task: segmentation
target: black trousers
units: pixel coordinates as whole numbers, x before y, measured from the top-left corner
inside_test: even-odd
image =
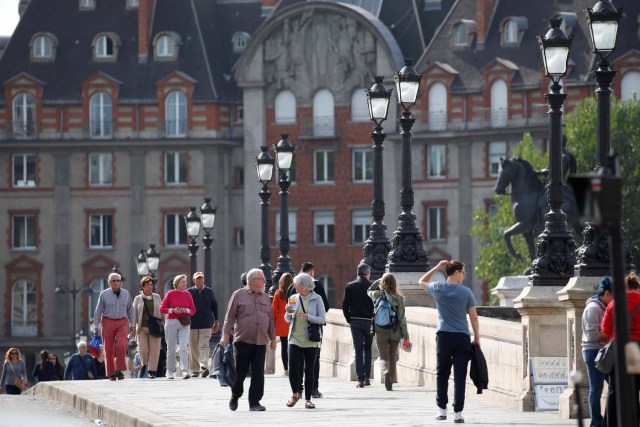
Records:
[[[280,337],[281,349],[281,358],[284,368],[285,372],[289,369],[288,362],[288,337],[284,336],[286,337]]]
[[[452,366],[454,371],[454,401],[453,406],[454,412],[461,412],[464,406],[465,392],[468,363],[470,358],[470,336],[463,333],[438,332],[436,336],[437,370],[437,390],[436,403],[439,408],[445,409],[448,402],[448,383]]]
[[[618,427],[617,401],[615,374],[615,369],[609,374],[608,387],[608,391],[604,416],[602,426],[605,427]],[[633,400],[636,406],[636,412],[640,420],[640,405],[638,399],[638,394],[640,391],[640,375],[636,374],[637,375],[630,375],[631,377],[635,392]]]
[[[233,343],[237,377],[236,383],[232,388],[232,397],[239,398],[243,395],[244,388],[243,384],[249,370],[251,368],[251,379],[249,391],[249,403],[250,407],[259,404],[264,394],[264,369],[266,350],[266,345],[259,345],[240,342]]]
[[[315,381],[315,363],[319,349],[314,347],[308,348],[304,348],[294,345],[289,345],[289,377],[292,393],[301,393],[302,378],[304,375],[304,388],[305,400],[310,400]]]

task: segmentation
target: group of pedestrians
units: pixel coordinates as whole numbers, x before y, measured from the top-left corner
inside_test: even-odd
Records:
[[[144,276],[140,282],[140,293],[133,300],[126,289],[121,288],[121,276],[117,273],[111,273],[108,278],[110,287],[100,293],[94,315],[97,335],[102,330],[106,370],[106,377],[113,381],[125,379],[123,371],[127,370],[126,357],[129,341],[128,337],[136,337],[140,367],[136,376],[153,379],[159,376],[158,370],[162,336],[149,326],[152,322],[162,322],[167,347],[166,356],[166,378],[174,379],[179,369],[183,379],[201,376],[206,378],[209,374],[209,341],[212,334],[218,331],[219,327],[217,302],[213,290],[205,284],[204,273],[196,272],[193,276],[194,286],[187,289],[187,276],[183,274],[177,275],[173,280],[173,288],[163,298],[153,291],[155,280],[152,276]],[[176,366],[176,350],[178,348],[179,366]]]
[[[7,350],[0,380],[0,393],[13,394],[19,394],[24,390],[29,387],[29,381],[27,375],[26,364],[21,358],[21,354],[19,348],[12,347]],[[42,382],[64,380],[64,369],[58,360],[57,356],[47,350],[42,350],[39,355],[41,360],[34,366],[32,373],[32,377],[35,383]]]
[[[604,276],[599,284],[597,293],[588,299],[582,317],[582,352],[589,379],[589,390],[588,399],[591,422],[590,427],[616,427],[618,418],[616,387],[615,383],[616,367],[607,375],[596,368],[595,360],[599,350],[615,337],[614,322],[614,316],[615,302],[612,295],[612,284],[609,276]],[[633,342],[640,342],[640,317],[636,313],[640,305],[640,279],[634,271],[625,277],[628,323],[629,321],[629,339]],[[636,407],[636,413],[640,415],[640,402],[637,397],[640,390],[640,375],[636,374],[630,376],[634,389],[633,400]],[[608,391],[605,410],[603,417],[600,403],[605,380],[608,384]]]

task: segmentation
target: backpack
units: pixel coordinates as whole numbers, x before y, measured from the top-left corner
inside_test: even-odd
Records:
[[[393,328],[395,330],[397,327],[397,314],[395,308],[391,304],[387,298],[386,292],[383,292],[381,296],[378,298],[374,304],[374,321],[375,327],[379,327],[385,329],[389,329]]]

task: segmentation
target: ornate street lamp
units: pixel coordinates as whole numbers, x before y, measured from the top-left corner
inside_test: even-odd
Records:
[[[190,211],[185,217],[186,226],[187,230],[187,234],[190,239],[189,247],[190,255],[190,277],[188,282],[191,281],[193,276],[197,270],[197,251],[199,247],[197,244],[196,239],[199,234],[201,226],[201,221],[196,211],[196,207],[190,207]]]
[[[398,219],[398,227],[394,234],[390,250],[388,255],[387,266],[390,272],[420,272],[428,270],[428,258],[422,243],[422,237],[419,230],[416,226],[415,216],[412,211],[414,204],[414,196],[412,188],[412,178],[411,129],[415,121],[411,116],[410,108],[415,104],[422,75],[413,68],[413,60],[408,58],[404,60],[405,66],[399,71],[394,74],[397,92],[398,102],[403,108],[402,116],[399,120],[402,130],[401,134],[402,142],[402,183],[400,204],[402,211]]]
[[[202,227],[205,231],[205,235],[203,238],[205,263],[204,261],[204,268],[205,282],[207,286],[211,287],[212,279],[211,275],[212,273],[212,252],[211,247],[214,239],[211,234],[214,227],[215,219],[217,208],[212,207],[210,203],[211,198],[204,198],[204,203],[200,209],[200,214]]]
[[[392,89],[387,90],[383,85],[383,77],[377,76],[371,89],[365,89],[367,97],[370,118],[375,124],[374,130],[370,135],[374,144],[372,148],[373,156],[373,199],[371,204],[372,208],[372,222],[369,236],[363,248],[363,258],[361,262],[371,266],[371,279],[378,279],[385,271],[386,258],[390,250],[390,244],[386,234],[386,226],[383,222],[385,214],[385,207],[383,193],[383,143],[386,135],[383,131],[382,122],[387,119]]]
[[[280,252],[277,262],[276,268],[273,273],[273,283],[278,283],[280,276],[284,273],[288,272],[293,273],[291,266],[291,261],[288,254],[290,248],[288,215],[288,190],[291,183],[288,178],[288,172],[292,166],[294,152],[295,148],[288,140],[288,134],[282,134],[281,139],[275,147],[277,165],[280,174],[278,184],[280,188],[280,236],[278,248]]]
[[[544,96],[549,105],[549,139],[550,143],[549,162],[549,180],[547,184],[549,211],[545,216],[545,230],[540,234],[537,249],[537,256],[532,263],[532,274],[531,278],[534,286],[564,286],[572,276],[576,259],[574,254],[575,244],[572,234],[567,229],[566,215],[562,210],[564,188],[562,174],[561,136],[562,108],[566,95],[561,92],[562,86],[559,81],[566,75],[568,60],[572,37],[567,37],[560,27],[563,19],[550,19],[550,28],[546,34],[538,36],[546,76],[551,80],[550,91]]]
[[[77,289],[75,279],[71,288],[65,285],[59,285],[55,288],[54,293],[60,295],[71,294],[72,298],[72,323],[71,334],[72,338],[71,343],[71,349],[73,350],[76,346],[76,295],[81,291],[83,295],[87,296],[91,295],[93,291],[90,287],[86,287],[82,286]]]
[[[149,248],[147,251],[143,250],[140,250],[140,254],[134,259],[136,264],[137,272],[140,279],[147,275],[151,276],[156,281],[156,273],[158,269],[160,253],[156,252],[155,248],[155,244],[149,244]]]
[[[267,281],[266,286],[270,290],[272,286],[272,268],[270,264],[270,252],[268,228],[268,214],[269,200],[271,196],[269,189],[269,184],[272,178],[275,161],[268,152],[268,146],[261,146],[261,153],[255,157],[256,170],[259,182],[263,185],[259,195],[261,202],[261,251],[260,249],[261,268]]]
[[[605,164],[611,148],[610,105],[611,85],[616,73],[611,67],[608,57],[614,51],[617,37],[618,23],[623,9],[617,9],[608,1],[600,1],[591,9],[587,8],[586,13],[590,31],[593,51],[599,58],[598,68],[592,74],[598,86],[596,90],[598,107],[597,114],[597,157],[595,171]],[[579,275],[596,277],[608,274],[610,265],[608,236],[601,227],[594,224],[587,224],[583,232],[584,241],[582,246],[578,249],[576,254],[578,259],[576,269]],[[628,246],[624,244],[625,269],[629,271],[634,269],[631,253]]]

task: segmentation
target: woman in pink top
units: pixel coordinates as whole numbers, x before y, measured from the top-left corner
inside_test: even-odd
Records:
[[[187,349],[190,332],[190,323],[191,317],[196,311],[192,297],[190,293],[186,292],[187,284],[187,276],[183,274],[175,277],[173,281],[174,289],[168,292],[165,296],[160,306],[160,312],[166,315],[165,328],[165,337],[167,345],[166,375],[167,379],[173,379],[176,371],[176,343],[179,347],[180,362],[182,369],[183,379],[189,379],[189,369]]]

